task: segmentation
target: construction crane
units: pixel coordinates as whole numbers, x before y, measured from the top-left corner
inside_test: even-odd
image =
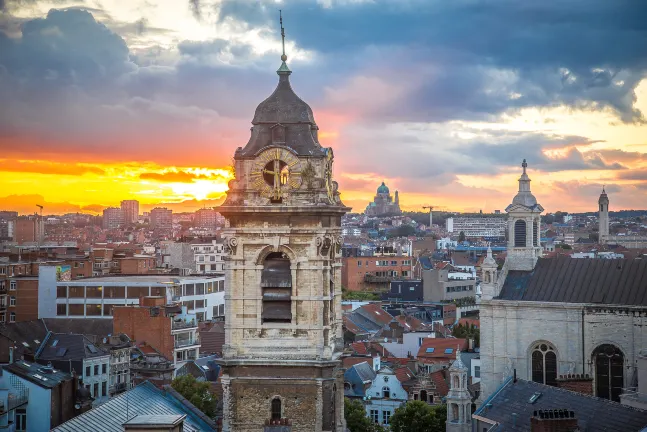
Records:
[[[422,208],[425,209],[429,209],[429,227],[431,228],[433,224],[433,215],[432,213],[434,209],[442,209],[446,208],[445,206],[431,205],[427,206],[423,206]]]

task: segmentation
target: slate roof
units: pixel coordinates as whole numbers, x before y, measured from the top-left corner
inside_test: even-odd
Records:
[[[211,431],[215,430],[215,424],[207,419],[201,412],[187,401],[178,399],[176,392],[168,390],[160,390],[147,381],[130,390],[109,400],[103,404],[52,429],[53,432],[79,432],[83,431],[106,432],[123,431],[122,424],[138,415],[187,415],[184,422],[184,432],[190,432]]]
[[[365,397],[365,388],[368,388],[375,378],[376,374],[372,367],[366,362],[361,362],[363,363],[356,364],[348,368],[344,374],[344,381],[350,384],[350,388],[345,387],[344,392],[345,396],[352,397]]]
[[[647,424],[647,411],[626,406],[619,403],[529,381],[519,379],[515,384],[510,378],[498,392],[484,402],[474,414],[498,422],[497,432],[504,431],[530,432],[530,420],[535,410],[564,409],[574,411],[580,430],[588,432],[607,431],[621,431],[628,432],[642,430]],[[529,398],[538,391],[542,394],[534,404],[529,403]],[[516,427],[513,427],[512,413],[517,413]],[[491,403],[491,407],[485,406]]]
[[[87,338],[81,334],[49,333],[46,339],[37,353],[36,358],[39,360],[78,360],[109,355],[109,353],[101,348],[95,345]]]
[[[422,256],[418,258],[418,262],[419,262],[423,270],[428,270],[433,269],[433,263],[431,262],[431,258],[427,256]]]
[[[221,354],[225,339],[224,326],[224,322],[217,322],[212,324],[210,323],[206,324],[200,323],[199,328],[199,332],[201,344],[200,353]]]
[[[508,300],[578,303],[590,303],[624,305],[647,306],[647,290],[644,289],[647,284],[647,260],[625,259],[577,259],[558,257],[554,258],[540,258],[532,271],[510,271],[498,298]]]
[[[45,388],[55,388],[59,383],[73,379],[71,375],[58,369],[54,368],[48,371],[43,365],[37,363],[33,363],[20,360],[14,363],[8,365],[2,366],[2,370],[4,370],[27,380]]]
[[[377,326],[382,326],[390,323],[393,318],[389,313],[382,309],[379,303],[369,303],[357,308],[354,312],[364,317],[372,322]]]

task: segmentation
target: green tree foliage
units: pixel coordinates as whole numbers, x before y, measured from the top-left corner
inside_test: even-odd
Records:
[[[389,238],[402,237],[406,237],[417,234],[416,233],[416,229],[412,226],[407,224],[403,224],[403,225],[391,230],[387,233]]]
[[[475,347],[480,347],[480,330],[473,325],[465,326],[460,324],[453,327],[452,334],[455,338],[466,339],[474,339]]]
[[[351,400],[345,397],[344,406],[344,414],[346,421],[348,430],[351,432],[386,432],[384,428],[377,424],[367,417],[365,408],[361,401],[357,400]]]
[[[556,248],[560,248],[564,250],[572,250],[572,247],[569,245],[565,243],[560,243],[555,245]]]
[[[444,432],[446,429],[446,405],[441,405],[431,406],[424,402],[420,401],[410,401],[396,409],[390,420],[390,428],[391,432]]]
[[[199,382],[191,375],[184,375],[173,380],[171,384],[172,388],[174,389],[209,417],[214,418],[216,413],[217,400],[215,396],[209,392],[210,384],[209,382]]]
[[[342,300],[346,300],[369,301],[379,301],[381,297],[379,293],[370,292],[362,291],[348,291],[342,286]]]
[[[459,234],[459,236],[458,241],[460,242],[464,242],[466,238],[465,234],[462,230]]]

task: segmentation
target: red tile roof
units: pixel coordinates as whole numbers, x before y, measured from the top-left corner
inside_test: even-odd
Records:
[[[400,383],[404,383],[416,377],[415,376],[408,367],[399,367],[394,370],[395,375],[400,382]]]
[[[423,331],[428,330],[428,325],[416,318],[412,316],[408,316],[398,315],[395,319],[399,322],[406,332],[413,331]]]
[[[456,359],[456,350],[458,346],[462,350],[467,350],[468,346],[468,343],[466,339],[449,338],[425,338],[418,352],[417,357],[418,360],[429,359]],[[445,353],[445,349],[452,349],[451,353]],[[433,352],[427,352],[427,350],[433,348]]]
[[[356,324],[352,322],[348,316],[343,316],[342,319],[343,323],[343,327],[350,332],[354,334],[366,333],[366,332],[359,328]]]
[[[368,354],[368,350],[366,344],[363,342],[356,342],[350,344],[351,349],[358,354],[364,355]]]
[[[430,374],[429,377],[434,383],[437,391],[440,396],[446,396],[449,391],[449,386],[445,377],[443,370],[439,370]]]
[[[371,357],[366,356],[364,357],[347,357],[343,358],[342,362],[344,368],[349,368],[356,364],[367,362],[372,368],[373,366],[373,358]]]
[[[390,323],[393,318],[390,314],[382,309],[380,303],[370,303],[360,307],[375,323],[383,325]]]

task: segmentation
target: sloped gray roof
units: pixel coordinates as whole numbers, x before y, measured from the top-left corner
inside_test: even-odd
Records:
[[[110,353],[95,345],[87,338],[81,334],[50,333],[37,354],[38,360],[82,360],[86,358],[91,358],[109,355]]]
[[[578,303],[594,303],[614,305],[626,305],[647,306],[647,260],[635,259],[574,259],[566,257],[557,257],[553,258],[540,258],[532,271],[510,271],[507,276],[499,298],[509,300]]]
[[[352,366],[356,371],[359,377],[363,381],[373,381],[376,375],[376,374],[372,367],[367,362],[363,362]]]
[[[474,414],[498,422],[497,432],[509,431],[522,432],[530,432],[530,420],[534,411],[543,410],[566,409],[574,412],[579,424],[580,430],[588,432],[618,431],[629,432],[642,430],[647,424],[647,411],[642,410],[623,405],[619,403],[529,381],[519,380],[515,383],[510,379],[499,392],[485,402]],[[530,403],[529,398],[538,391],[542,394],[535,403]],[[513,413],[517,414],[516,425],[513,426]]]
[[[184,432],[215,431],[213,423],[209,424],[196,413],[196,408],[191,409],[185,401],[180,401],[172,394],[156,388],[148,382],[144,382],[131,390],[124,393],[95,408],[60,425],[51,431],[58,432],[79,432],[83,431],[102,432],[114,432],[123,430],[122,424],[138,415],[187,415],[184,422]]]

